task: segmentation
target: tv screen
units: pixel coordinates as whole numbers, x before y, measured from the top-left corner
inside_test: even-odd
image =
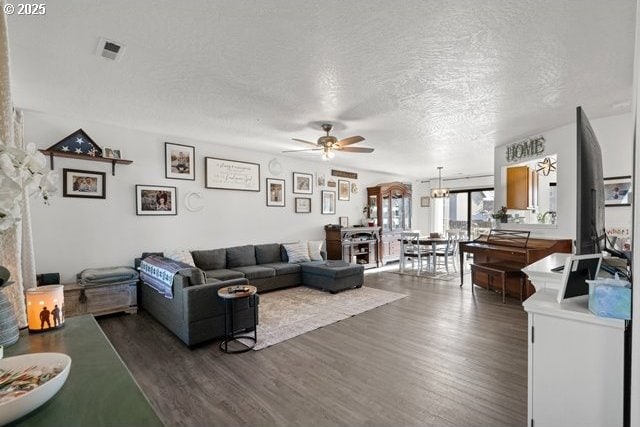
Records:
[[[596,136],[582,107],[577,107],[577,209],[575,254],[579,255],[599,253],[605,248],[605,219],[604,186],[601,149]]]

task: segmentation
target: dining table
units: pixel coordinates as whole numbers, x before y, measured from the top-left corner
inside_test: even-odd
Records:
[[[436,272],[437,258],[435,255],[437,251],[437,246],[440,245],[447,244],[448,240],[447,238],[439,237],[424,236],[420,236],[418,240],[420,245],[431,246],[432,261],[431,266],[431,270],[426,271],[435,274]],[[411,243],[408,240],[400,238],[399,241],[401,241],[400,272],[403,273],[405,268],[405,256],[404,252],[405,244]]]

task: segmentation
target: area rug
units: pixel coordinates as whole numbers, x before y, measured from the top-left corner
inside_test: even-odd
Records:
[[[314,330],[400,299],[407,296],[398,293],[366,287],[347,290],[334,294],[302,286],[265,293],[260,295],[258,338],[254,350],[259,350]]]

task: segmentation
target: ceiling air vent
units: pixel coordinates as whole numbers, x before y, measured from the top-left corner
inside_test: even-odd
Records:
[[[110,40],[103,38],[101,38],[98,44],[96,54],[106,59],[117,61],[119,60],[124,52],[125,46],[121,43]]]

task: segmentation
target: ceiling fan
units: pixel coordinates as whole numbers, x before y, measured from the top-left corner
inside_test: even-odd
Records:
[[[356,153],[370,153],[374,151],[374,148],[358,147],[350,147],[350,145],[358,143],[364,140],[365,138],[358,136],[354,136],[338,141],[336,137],[329,135],[330,131],[334,128],[332,124],[324,123],[321,128],[326,132],[326,136],[321,136],[316,143],[294,138],[293,140],[315,147],[313,148],[304,149],[298,150],[287,150],[282,152],[320,151],[322,151],[322,160],[328,160],[334,157],[334,150],[338,151]]]

